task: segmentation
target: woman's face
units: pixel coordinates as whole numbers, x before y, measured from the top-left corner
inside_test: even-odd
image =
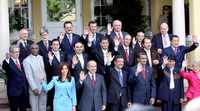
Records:
[[[61,72],[62,74],[62,76],[67,76],[68,72],[68,68],[65,64],[62,68]]]
[[[192,68],[195,72],[200,72],[200,66],[196,64],[194,64],[193,63]]]

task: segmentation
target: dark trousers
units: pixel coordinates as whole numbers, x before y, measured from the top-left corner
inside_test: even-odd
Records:
[[[9,103],[10,107],[10,111],[18,111],[19,108],[19,111],[26,111],[26,105],[27,105],[26,101],[26,97],[27,97],[25,93],[23,93],[19,96],[8,96]]]
[[[112,104],[114,103],[110,103],[109,102],[107,111],[124,111],[127,107],[128,106],[124,106],[122,103],[121,98],[120,96],[120,101],[118,103]]]

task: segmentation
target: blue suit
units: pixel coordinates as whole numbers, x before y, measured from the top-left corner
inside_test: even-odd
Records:
[[[80,36],[78,34],[72,33],[72,41],[71,45],[70,42],[67,36],[66,37],[66,33],[65,35],[61,43],[60,42],[60,47],[62,51],[68,54],[73,54],[73,47],[76,42],[80,41]]]
[[[54,107],[53,105],[53,111],[72,111],[72,106],[76,106],[77,105],[76,96],[76,88],[75,81],[73,77],[71,77],[71,81],[69,82],[68,80],[62,81],[61,82],[58,78],[58,76],[54,76],[53,78],[48,85],[43,82],[42,87],[43,85],[43,90],[47,91],[46,92],[50,90],[54,87],[55,87],[55,93],[53,103]]]
[[[152,68],[148,65],[144,66],[146,67],[146,81],[144,78],[142,74],[140,73],[136,76],[137,65],[133,67],[132,67],[130,71],[129,79],[129,83],[130,83],[132,90],[131,88],[132,96],[132,102],[135,103],[145,104],[149,104],[150,99],[151,97],[155,98],[156,96],[156,87],[155,82],[152,71]]]
[[[161,33],[159,33],[155,35],[154,36],[152,39],[152,47],[156,49],[160,49],[158,48],[163,49],[163,42]],[[168,34],[169,36],[170,42],[172,38],[172,34]]]
[[[26,103],[26,97],[28,97],[27,94],[28,96],[27,90],[27,86],[26,82],[27,82],[26,78],[22,65],[21,66],[21,70],[17,68],[16,64],[15,63],[12,59],[9,59],[9,64],[5,59],[3,62],[2,68],[6,71],[7,79],[7,93],[10,105],[11,111],[16,111],[18,107],[22,111],[24,110],[25,111]]]
[[[158,90],[157,98],[161,100],[162,102],[161,106],[162,110],[163,111],[181,111],[181,107],[180,100],[182,98],[184,98],[184,92],[183,81],[179,74],[179,69],[175,68],[173,71],[174,81],[175,87],[174,89],[170,89],[170,69],[166,67],[162,70],[163,72],[163,73],[160,80],[160,84]]]
[[[174,52],[172,46],[168,47],[164,49],[163,50],[162,58],[164,56],[169,56],[167,57],[171,56],[175,57],[176,67],[180,69],[182,67],[182,63],[184,59],[185,54],[191,51],[192,51],[198,47],[198,43],[194,43],[189,47],[188,47],[181,45],[183,46],[178,46],[177,48],[176,55]]]

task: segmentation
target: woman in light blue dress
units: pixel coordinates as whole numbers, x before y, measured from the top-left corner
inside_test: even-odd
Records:
[[[58,76],[54,76],[51,81],[47,85],[44,81],[42,84],[43,88],[43,90],[47,92],[53,88],[54,87],[55,87],[55,91],[53,103],[53,111],[76,111],[76,107],[77,103],[76,96],[75,81],[73,77],[71,77],[69,70],[69,68],[67,64],[63,62],[59,64],[59,72]]]

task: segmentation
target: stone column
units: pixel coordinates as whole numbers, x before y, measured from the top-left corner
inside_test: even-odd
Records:
[[[5,59],[5,53],[9,51],[10,38],[9,33],[9,20],[8,5],[8,0],[0,0],[0,22],[1,26],[0,33],[0,61],[2,64],[2,60]]]
[[[173,12],[173,34],[178,35],[180,38],[180,43],[181,45],[185,45],[185,17],[184,4],[184,0],[173,0],[172,4]]]

